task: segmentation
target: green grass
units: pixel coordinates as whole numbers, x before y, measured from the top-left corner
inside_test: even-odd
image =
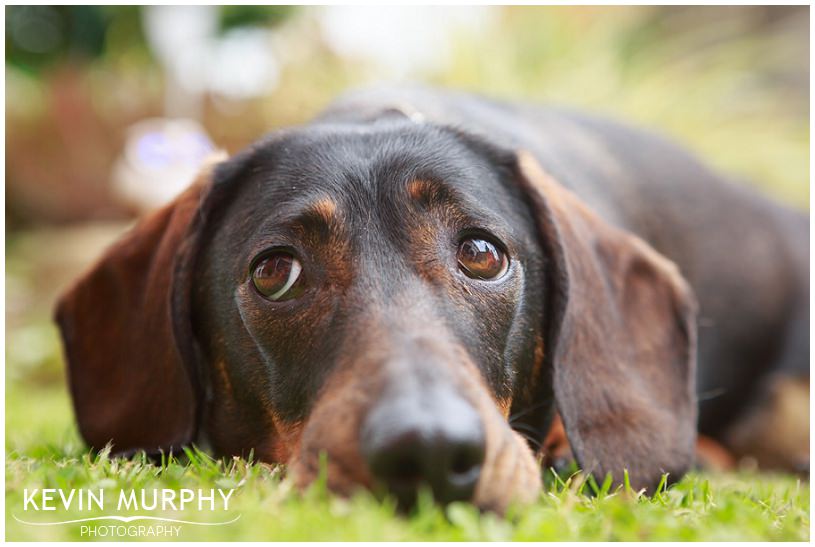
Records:
[[[469,504],[455,504],[443,510],[424,499],[412,516],[397,516],[393,503],[362,492],[350,500],[329,495],[320,484],[301,494],[286,480],[283,469],[241,460],[214,460],[197,450],[157,465],[139,456],[131,460],[113,459],[104,453],[91,455],[78,436],[62,376],[61,361],[53,349],[25,356],[8,346],[7,357],[17,366],[6,373],[6,538],[10,540],[81,540],[79,524],[41,527],[22,524],[14,520],[51,521],[97,516],[100,512],[23,512],[23,490],[38,488],[103,488],[111,499],[123,489],[235,488],[228,512],[145,512],[154,515],[190,520],[225,521],[241,515],[234,524],[217,527],[182,526],[181,540],[715,540],[809,540],[809,484],[790,476],[762,474],[690,474],[674,486],[649,498],[624,489],[595,495],[579,476],[557,478],[550,472],[545,475],[546,491],[530,506],[512,508],[506,516],[482,515]],[[56,329],[41,317],[23,338],[38,339],[40,348],[56,348]]]
[[[17,522],[14,517],[30,521],[53,521],[102,515],[100,511],[23,512],[24,488],[105,489],[107,499],[114,500],[122,489],[236,488],[227,512],[200,512],[195,509],[178,512],[145,511],[138,513],[188,520],[218,522],[240,517],[234,524],[215,527],[182,525],[180,540],[646,540],[809,540],[809,484],[790,476],[762,474],[690,474],[674,486],[645,498],[623,488],[610,492],[601,486],[597,496],[579,475],[557,478],[550,472],[546,474],[547,489],[533,505],[512,508],[507,515],[481,514],[470,504],[459,503],[442,510],[424,497],[413,515],[399,516],[391,500],[378,500],[364,491],[347,500],[328,494],[320,482],[302,494],[285,478],[284,469],[238,459],[217,461],[196,450],[158,465],[138,456],[129,460],[111,458],[104,452],[92,456],[78,438],[64,388],[57,384],[31,392],[18,385],[7,392],[6,537],[10,540],[82,540],[80,525],[32,526]],[[115,509],[115,502],[105,506]]]
[[[174,459],[159,466],[138,457],[131,460],[112,459],[103,453],[93,457],[85,453],[64,454],[48,449],[39,457],[9,455],[6,473],[7,538],[18,540],[82,540],[79,524],[39,527],[18,523],[11,515],[30,520],[63,520],[104,514],[100,512],[57,512],[49,514],[22,515],[22,488],[104,488],[113,498],[120,489],[187,488],[236,488],[228,511],[219,513],[146,511],[141,513],[193,520],[226,521],[241,515],[235,523],[217,527],[182,526],[181,539],[194,540],[256,539],[261,540],[689,540],[809,540],[809,486],[789,477],[690,474],[678,484],[649,498],[623,489],[592,496],[578,476],[553,483],[534,505],[512,508],[505,517],[480,513],[470,504],[458,503],[443,509],[424,498],[417,509],[407,517],[397,515],[392,501],[379,501],[364,492],[350,499],[334,498],[319,483],[304,493],[297,492],[283,476],[282,468],[250,463],[244,460],[214,460],[199,452],[190,452],[184,464]]]

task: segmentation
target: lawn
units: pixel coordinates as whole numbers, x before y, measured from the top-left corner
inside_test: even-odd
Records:
[[[34,526],[20,523],[16,519],[41,522],[93,517],[112,511],[23,512],[23,490],[39,488],[104,489],[110,500],[131,489],[235,489],[227,511],[215,514],[194,508],[183,511],[141,511],[137,513],[194,521],[221,522],[237,519],[234,523],[222,526],[180,525],[181,540],[662,540],[782,540],[805,541],[809,539],[809,484],[790,476],[762,474],[689,474],[679,483],[648,498],[623,489],[597,494],[578,476],[555,479],[550,471],[546,476],[547,489],[534,505],[512,508],[504,518],[491,514],[480,515],[474,507],[461,503],[442,509],[424,499],[413,515],[397,516],[393,503],[362,493],[349,500],[331,496],[319,483],[303,494],[294,490],[281,469],[243,460],[215,460],[197,451],[156,465],[139,456],[130,460],[109,458],[105,453],[91,455],[79,440],[72,419],[69,402],[61,386],[54,385],[35,394],[16,389],[7,392],[6,538],[10,540],[83,540],[81,525]],[[100,524],[123,525],[111,520]]]

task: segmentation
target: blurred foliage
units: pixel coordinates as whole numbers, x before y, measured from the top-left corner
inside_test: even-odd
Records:
[[[292,13],[295,8],[291,6],[230,5],[221,7],[220,22],[219,27],[221,31],[243,26],[268,25],[274,25],[285,21]]]
[[[100,56],[104,52],[106,28],[112,24],[116,18],[127,18],[134,10],[111,11],[105,12],[103,8],[95,6],[32,6],[10,6],[6,8],[6,62],[16,67],[33,72],[44,70],[56,63],[70,61],[72,57],[93,58]]]
[[[570,105],[660,129],[696,151],[704,159],[757,185],[786,202],[806,208],[809,200],[809,8],[805,6],[609,7],[496,7],[494,20],[480,31],[457,30],[450,61],[443,70],[430,69],[414,74],[412,80],[477,91],[500,97]],[[110,195],[111,166],[122,150],[126,128],[140,119],[164,115],[165,74],[146,45],[140,7],[11,6],[6,8],[7,224],[11,230],[31,224],[125,217],[131,213]],[[387,69],[365,60],[341,57],[326,43],[315,8],[231,6],[220,9],[220,32],[249,26],[275,29],[274,54],[282,65],[278,85],[263,96],[241,102],[216,96],[206,96],[200,119],[217,144],[233,152],[274,128],[303,122],[345,89],[389,79]]]
[[[31,5],[6,7],[6,64],[29,72],[40,73],[59,63],[74,62],[97,62],[106,58],[114,58],[129,49],[138,49],[149,55],[142,25],[142,6],[56,6]],[[236,27],[258,25],[276,25],[286,20],[296,8],[290,6],[228,5],[220,9],[219,30],[224,31]]]
[[[696,151],[705,160],[725,170],[737,174],[787,202],[807,208],[809,199],[809,73],[808,8],[787,10],[762,7],[671,7],[587,8],[551,7],[539,12],[520,8],[507,10],[503,24],[494,35],[480,38],[488,47],[463,42],[451,71],[437,79],[440,83],[481,90],[500,96],[574,105],[607,114],[627,122],[644,124],[666,132]]]

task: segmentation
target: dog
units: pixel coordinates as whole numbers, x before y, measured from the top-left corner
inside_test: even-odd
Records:
[[[541,446],[550,447],[554,423],[568,440],[568,449],[586,473],[620,482],[626,472],[632,488],[652,491],[665,473],[674,481],[694,466],[697,450],[755,459],[762,468],[808,469],[809,219],[724,178],[660,135],[569,110],[504,102],[458,92],[419,88],[359,90],[341,97],[309,124],[276,131],[236,155],[206,169],[175,201],[147,217],[121,239],[59,300],[56,315],[65,347],[70,388],[80,432],[89,445],[98,449],[110,442],[117,453],[171,451],[194,442],[220,455],[254,455],[263,461],[285,463],[300,486],[313,482],[325,460],[328,487],[342,494],[361,488],[387,491],[409,507],[424,486],[440,501],[470,500],[482,508],[503,511],[509,503],[533,500],[541,489]]]

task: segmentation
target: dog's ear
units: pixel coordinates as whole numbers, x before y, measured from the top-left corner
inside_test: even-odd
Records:
[[[677,479],[693,464],[696,429],[695,373],[696,307],[694,296],[675,265],[633,234],[609,225],[592,212],[578,198],[547,174],[529,153],[515,153],[512,168],[534,212],[540,239],[548,258],[544,361],[553,383],[556,403],[578,464],[600,480],[609,472],[618,483],[627,469],[634,489],[655,487],[664,472]]]
[[[185,277],[189,270],[187,259],[199,231],[195,226],[202,223],[200,205],[212,187],[211,166],[204,169],[193,184],[170,204],[146,217],[107,250],[101,259],[61,297],[56,310],[56,319],[61,331],[67,361],[68,377],[80,433],[92,447],[100,448],[112,441],[115,452],[172,450],[192,441],[196,432],[202,387],[189,354],[192,342],[192,332],[185,304],[189,291]]]

